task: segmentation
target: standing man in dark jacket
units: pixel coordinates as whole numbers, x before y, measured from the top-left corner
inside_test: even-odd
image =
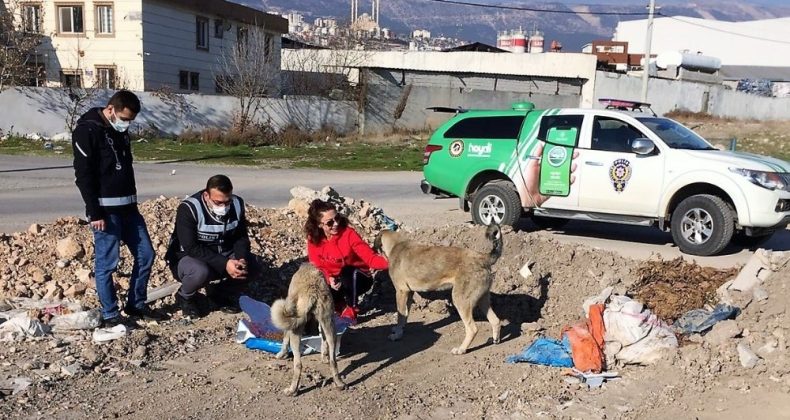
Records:
[[[161,319],[162,315],[149,309],[146,304],[147,287],[154,258],[154,253],[145,222],[137,207],[137,195],[128,127],[141,110],[140,100],[131,92],[122,89],[114,94],[105,107],[92,108],[80,117],[72,134],[72,140],[76,183],[86,206],[86,215],[93,231],[95,244],[95,273],[96,289],[102,308],[103,326],[110,327],[122,323],[112,276],[119,263],[120,241],[124,242],[134,258],[127,301],[124,310],[127,316]]]
[[[182,284],[177,296],[184,317],[196,318],[200,316],[195,300],[198,290],[213,280],[225,278],[229,278],[230,284],[224,283],[210,296],[216,305],[222,307],[225,311],[238,312],[237,296],[231,296],[233,290],[238,291],[241,282],[246,280],[250,263],[254,262],[250,257],[250,244],[243,200],[232,193],[233,187],[229,178],[224,175],[214,175],[207,181],[206,188],[185,199],[178,207],[175,226],[166,260],[170,263],[173,273]]]

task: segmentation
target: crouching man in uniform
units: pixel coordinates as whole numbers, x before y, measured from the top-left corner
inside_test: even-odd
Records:
[[[229,178],[224,175],[215,175],[208,180],[205,188],[182,201],[177,210],[175,226],[166,258],[174,275],[182,283],[176,298],[184,317],[197,318],[202,315],[196,301],[199,289],[206,287],[209,298],[225,312],[234,313],[238,312],[238,295],[245,285],[250,266],[255,261],[250,256],[250,242],[248,236],[244,202],[240,197],[232,194],[233,187]],[[223,280],[213,288],[207,287],[212,280]]]

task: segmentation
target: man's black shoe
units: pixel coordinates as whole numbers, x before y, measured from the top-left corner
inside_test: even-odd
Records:
[[[219,294],[212,294],[209,298],[213,304],[215,306],[222,312],[228,314],[237,314],[241,312],[241,309],[238,303],[238,299],[235,299],[225,295]]]
[[[176,300],[181,309],[182,315],[185,318],[196,319],[201,317],[201,314],[196,302],[195,299],[189,299],[185,298],[179,294],[176,295]]]
[[[124,311],[127,315],[131,317],[143,319],[147,321],[163,321],[169,319],[167,315],[159,311],[152,309],[147,306],[141,308],[125,307]]]
[[[108,319],[102,319],[101,323],[100,328],[110,328],[114,327],[118,325],[124,324],[124,319],[119,315]]]

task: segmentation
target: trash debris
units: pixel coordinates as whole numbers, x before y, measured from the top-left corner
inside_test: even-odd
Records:
[[[587,319],[570,326],[563,328],[562,333],[567,337],[571,347],[571,354],[575,368],[581,371],[587,372],[600,373],[604,368],[604,338],[605,330],[603,318],[604,304],[595,304],[590,306]]]
[[[738,343],[737,350],[742,367],[749,369],[753,368],[756,366],[760,359],[751,349],[746,343]]]
[[[524,362],[555,367],[573,367],[573,360],[570,354],[570,343],[567,338],[567,336],[563,336],[562,341],[544,337],[538,338],[529,346],[524,348],[520,354],[507,356],[505,360],[508,363]]]
[[[0,342],[18,341],[28,336],[31,337],[40,337],[49,333],[49,326],[46,325],[35,319],[30,318],[25,314],[19,314],[13,317],[12,317],[0,325]]]
[[[7,381],[0,382],[0,396],[7,395],[15,395],[22,392],[30,386],[33,382],[30,378],[26,377],[16,377],[16,378],[5,380]]]
[[[686,313],[677,320],[674,324],[675,329],[684,334],[700,333],[706,331],[718,322],[736,317],[739,311],[739,308],[726,304],[719,304],[711,311],[700,309],[695,309]]]
[[[526,262],[519,271],[519,274],[525,279],[529,279],[532,275],[531,269],[530,268],[534,263],[530,262]]]
[[[765,276],[764,272],[770,272],[770,256],[766,255],[764,250],[757,250],[747,262],[728,289],[745,292],[751,290],[762,283],[760,276]]]
[[[247,296],[240,296],[239,305],[243,312],[249,316],[249,320],[243,319],[238,322],[235,339],[237,343],[244,343],[247,348],[266,351],[272,353],[277,353],[282,349],[283,332],[274,326],[271,321],[271,309],[269,305],[255,300]],[[321,336],[319,330],[319,335],[302,337],[300,350],[303,355],[321,351]],[[350,324],[351,320],[335,316],[334,320],[336,332],[336,354],[339,354],[341,339],[342,335]]]
[[[565,375],[576,379],[578,383],[586,384],[590,389],[600,388],[604,382],[608,380],[619,379],[619,374],[616,372],[606,372],[596,373],[584,372],[576,368],[572,368],[563,373]],[[566,380],[566,382],[571,382]]]
[[[669,326],[642,304],[625,296],[617,295],[611,297],[603,316],[606,330],[605,337],[607,344],[605,348],[607,360],[612,359],[627,364],[636,364],[647,365],[652,364],[664,357],[667,352],[678,347],[677,339]],[[608,345],[611,341],[617,345]]]
[[[55,316],[51,319],[50,324],[53,331],[87,330],[99,327],[101,323],[101,315],[100,310],[96,309],[88,311],[83,311],[67,314]]]
[[[118,339],[126,335],[127,329],[123,324],[120,324],[110,328],[97,328],[93,333],[92,337],[94,342],[98,343],[110,341]]]

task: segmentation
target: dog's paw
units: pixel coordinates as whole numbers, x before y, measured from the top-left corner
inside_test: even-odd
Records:
[[[466,349],[458,348],[454,348],[450,351],[454,355],[461,355],[466,353]]]
[[[496,339],[492,339],[492,343],[496,345],[496,344],[500,344],[501,343],[501,339],[499,338],[494,338]]]
[[[276,360],[277,359],[285,359],[287,356],[287,352],[280,352],[275,355]]]
[[[297,395],[297,390],[298,389],[289,387],[289,388],[284,389],[282,392],[283,395],[294,397]]]
[[[346,390],[347,388],[347,384],[342,381],[335,381],[334,383],[336,388],[339,390]]]
[[[392,328],[392,333],[388,336],[389,340],[394,341],[396,341],[402,338],[403,334],[403,328],[397,326]]]

